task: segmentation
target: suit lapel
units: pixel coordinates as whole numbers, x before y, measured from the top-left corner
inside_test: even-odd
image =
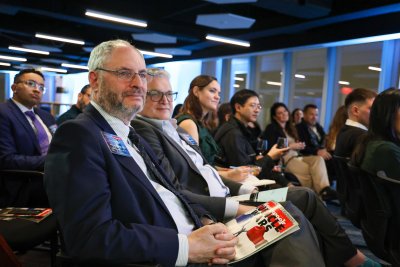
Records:
[[[134,188],[134,183],[132,183],[131,179],[135,179],[141,182],[145,188],[149,191],[160,204],[168,214],[170,214],[168,209],[151,183],[147,177],[133,158],[134,157],[129,157],[113,154],[115,158],[123,168],[127,170],[131,175],[125,177],[130,186]],[[88,115],[99,127],[103,131],[115,135],[114,131],[111,127],[98,111],[91,105],[90,105],[85,109],[84,113]]]
[[[153,123],[149,120],[146,120],[146,118],[139,116],[135,119],[138,119],[146,123],[147,123],[152,127],[153,127],[162,134],[173,147],[175,147],[182,157],[184,157],[187,162],[192,169],[200,175],[202,174],[200,172],[189,156],[182,148],[179,144],[177,144],[175,140],[174,140],[169,136],[162,131],[157,125]],[[180,129],[184,130],[182,128],[178,127],[178,130]],[[182,139],[181,135],[178,131],[178,133],[181,138]],[[195,150],[198,152],[196,149]]]
[[[26,116],[14,102],[10,99],[8,101],[8,105],[12,112],[11,114],[14,114],[17,120],[21,126],[25,129],[29,136],[29,139],[32,140],[38,152],[42,151],[39,145],[37,137],[31,125],[26,117]]]

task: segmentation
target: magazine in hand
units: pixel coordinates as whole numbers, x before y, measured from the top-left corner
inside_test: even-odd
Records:
[[[27,220],[35,222],[40,222],[52,213],[52,209],[48,208],[22,208],[12,207],[8,207],[6,208],[0,209],[0,220],[9,220],[18,218]]]
[[[238,243],[236,246],[236,254],[235,259],[231,263],[239,261],[252,255],[258,251],[291,234],[299,229],[297,221],[284,209],[282,205],[274,201],[270,201],[258,206],[255,210],[248,212],[226,223],[226,225],[232,234],[238,238]]]

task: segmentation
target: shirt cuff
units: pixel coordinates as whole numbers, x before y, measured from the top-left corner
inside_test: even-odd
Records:
[[[175,266],[186,266],[188,262],[189,245],[187,236],[183,234],[178,234],[178,238],[179,246],[178,255]]]
[[[258,190],[257,187],[252,186],[250,185],[246,185],[244,184],[239,188],[238,195],[249,194],[251,194],[254,190]]]
[[[226,201],[224,219],[226,221],[228,221],[236,217],[237,216],[237,212],[239,207],[239,203],[238,201],[226,198]]]

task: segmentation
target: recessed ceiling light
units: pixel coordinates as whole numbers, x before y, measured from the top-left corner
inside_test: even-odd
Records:
[[[63,73],[67,73],[67,70],[63,69],[52,68],[46,67],[41,67],[42,72],[43,71],[58,72]]]
[[[339,84],[344,85],[350,85],[350,82],[346,81],[338,81]]]
[[[141,27],[147,27],[147,23],[144,21],[121,16],[113,15],[105,13],[92,10],[86,10],[86,11],[85,15],[88,16],[97,18],[105,20],[117,22],[130,25]]]
[[[307,77],[304,75],[298,74],[293,75],[297,78],[304,79]]]
[[[283,84],[280,82],[267,81],[266,83],[269,85],[281,86]]]
[[[41,54],[45,55],[49,55],[49,52],[47,51],[37,50],[33,49],[21,48],[22,47],[9,46],[8,49],[13,50],[26,52],[31,53]]]
[[[157,57],[172,58],[173,58],[173,56],[169,54],[166,54],[154,52],[142,50],[138,50],[144,55],[148,55]]]
[[[240,81],[244,81],[244,78],[238,77],[236,77],[235,75],[234,80]]]
[[[0,62],[0,66],[11,66],[11,64],[10,63]]]
[[[369,66],[368,68],[369,70],[378,71],[380,72],[382,69],[378,67]]]
[[[57,41],[71,43],[75,44],[84,45],[85,43],[85,42],[81,40],[77,40],[68,38],[54,36],[43,34],[36,33],[35,36],[35,37],[39,38],[52,40]]]
[[[88,70],[88,67],[83,65],[79,65],[66,63],[62,63],[61,66],[63,67],[72,68],[81,69]]]
[[[26,58],[22,58],[9,56],[0,55],[0,59],[2,59],[12,61],[19,61],[24,62],[28,60]]]
[[[214,35],[208,34],[206,37],[206,39],[214,41],[226,43],[240,46],[249,47],[250,47],[250,43],[249,42],[236,39],[228,38]]]
[[[238,88],[241,86],[238,84],[234,84],[233,87]]]

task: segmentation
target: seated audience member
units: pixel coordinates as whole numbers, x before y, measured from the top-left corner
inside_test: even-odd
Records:
[[[193,143],[192,139],[183,129],[179,127],[175,131],[176,120],[170,119],[173,100],[177,93],[173,93],[169,80],[169,73],[164,70],[154,68],[147,71],[155,76],[148,84],[148,89],[146,101],[143,110],[131,123],[139,135],[146,139],[160,160],[160,164],[167,173],[169,177],[174,177],[174,183],[182,186],[192,193],[183,192],[192,200],[198,202],[207,208],[218,220],[228,220],[241,214],[238,203],[232,200],[227,200],[226,197],[230,195],[247,194],[252,193],[256,188],[252,186],[246,186],[232,181],[219,176],[218,172],[211,166],[207,162],[203,157],[197,145]],[[191,193],[210,196],[215,198],[199,198]],[[173,159],[172,167],[169,159]],[[248,176],[249,170],[246,173]]]
[[[303,112],[300,108],[296,108],[292,111],[291,115],[292,123],[295,125],[299,124],[300,123],[301,123],[303,116]]]
[[[220,152],[217,144],[216,144],[210,131],[216,127],[215,121],[213,115],[217,110],[220,98],[219,94],[221,90],[218,82],[215,77],[204,75],[199,75],[192,80],[189,87],[189,91],[183,105],[182,112],[176,118],[179,126],[181,127],[190,134],[199,146],[204,156],[211,165],[214,165],[215,156]]]
[[[376,175],[378,171],[383,171],[386,176],[398,180],[400,179],[400,97],[400,89],[387,89],[379,94],[374,101],[369,116],[369,126],[367,134],[363,136],[363,140],[358,144],[353,154],[354,162],[364,170],[372,174]]]
[[[199,75],[193,79],[189,87],[189,93],[184,102],[182,111],[176,118],[179,126],[192,136],[194,141],[198,144],[205,159],[211,165],[216,165],[216,157],[220,166],[222,161],[219,158],[219,154],[220,150],[211,133],[212,130],[216,128],[217,125],[215,117],[220,98],[219,94],[221,90],[218,82],[215,77],[204,75]],[[243,176],[243,174],[248,172],[246,168],[242,168],[230,170],[224,168],[218,169],[219,173],[227,178],[235,179]]]
[[[189,263],[225,264],[234,258],[237,240],[224,225],[219,223],[202,226],[202,224],[213,222],[202,207],[189,202],[177,191],[160,165],[154,153],[149,146],[129,125],[135,114],[143,109],[147,88],[147,73],[143,57],[140,52],[126,41],[115,40],[101,43],[92,50],[88,63],[89,71],[89,79],[93,92],[92,102],[78,118],[62,124],[52,140],[45,167],[45,180],[50,202],[59,222],[64,239],[67,255],[82,260],[95,260],[105,263],[158,263],[164,266],[185,266]],[[290,266],[324,266],[315,241],[310,237],[308,243],[298,249],[302,253],[285,257]],[[273,249],[266,249],[232,266],[268,266],[276,256]],[[282,252],[292,249],[287,246]],[[306,219],[303,228],[308,227]],[[294,233],[290,237],[298,235]]]
[[[357,88],[352,91],[345,99],[345,105],[348,116],[344,126],[340,130],[337,136],[336,141],[336,145],[334,154],[338,156],[351,158],[350,157],[357,143],[361,136],[367,132],[369,123],[370,112],[372,105],[377,93],[371,90],[362,88]]]
[[[64,113],[59,116],[57,120],[57,124],[59,125],[65,121],[72,119],[74,119],[80,114],[81,114],[84,109],[90,102],[91,92],[92,90],[89,84],[88,84],[83,87],[78,95],[77,103],[74,105],[72,105],[70,109]]]
[[[330,160],[332,157],[325,147],[325,132],[322,126],[317,122],[319,114],[317,106],[313,104],[309,104],[304,107],[303,112],[304,115],[301,123],[297,124],[296,126],[300,141],[305,142],[305,148],[300,151],[303,155],[318,155],[322,157],[326,160]]]
[[[333,118],[326,136],[326,147],[329,153],[333,153],[335,149],[336,145],[336,139],[339,132],[342,127],[344,126],[346,121],[348,117],[347,112],[345,105],[341,105],[337,110]]]
[[[165,70],[155,69],[147,70],[154,74],[154,78],[148,83],[148,92],[143,111],[131,123],[137,132],[147,140],[159,159],[163,168],[169,173],[169,177],[175,177],[188,189],[204,195],[215,196],[215,195],[226,196],[226,191],[220,178],[214,169],[205,162],[197,145],[190,142],[190,137],[184,130],[177,126],[175,120],[170,118],[173,103],[174,93],[169,82],[169,75]],[[364,256],[356,251],[346,235],[322,203],[315,196],[313,192],[304,188],[289,188],[287,199],[301,209],[308,218],[321,238],[321,246],[327,266],[338,266],[345,262],[345,266],[355,266],[363,262]],[[227,210],[229,205],[224,206],[217,203],[224,203],[220,198],[213,198],[208,199],[214,209]]]
[[[336,199],[336,193],[333,189],[329,187],[329,180],[324,160],[322,157],[313,155],[305,156],[299,155],[299,150],[304,149],[305,145],[303,142],[298,142],[299,138],[295,127],[290,120],[290,112],[284,103],[274,103],[270,110],[271,122],[264,131],[261,138],[268,140],[269,148],[271,148],[273,144],[277,143],[279,137],[287,138],[290,150],[288,150],[282,158],[285,170],[296,175],[302,186],[312,188],[316,193],[320,195],[323,200],[329,200]]]
[[[331,153],[327,150],[326,145],[326,137],[325,132],[322,126],[317,122],[319,113],[317,105],[312,104],[307,104],[303,110],[304,116],[301,123],[296,125],[297,130],[299,137],[299,141],[305,142],[305,148],[299,152],[304,155],[316,155],[320,156],[324,158],[329,177],[331,181],[336,179],[336,174],[335,167],[333,162]]]
[[[0,104],[0,169],[30,170],[33,171],[43,171],[45,159],[50,141],[52,140],[52,135],[57,127],[54,119],[51,114],[41,109],[37,108],[45,91],[43,74],[35,69],[25,69],[16,74],[12,85],[13,97],[6,102]],[[0,195],[0,206],[28,205],[33,206],[46,204],[47,202],[43,188],[42,182],[35,179],[29,182],[15,181],[9,183],[7,178],[6,183],[2,186],[5,191]],[[36,201],[29,200],[30,196],[36,197]],[[22,200],[18,197],[27,198]]]
[[[268,178],[275,179],[278,184],[285,186],[289,184],[289,181],[283,175],[276,173],[270,173],[275,164],[275,160],[278,160],[289,148],[277,149],[275,144],[272,148],[266,155],[262,155],[256,156],[256,142],[252,133],[248,128],[249,122],[255,122],[261,109],[259,102],[258,94],[255,91],[244,89],[235,93],[230,102],[233,113],[229,121],[221,126],[216,133],[214,137],[216,141],[221,149],[221,157],[227,166],[256,165],[262,167],[261,173],[259,175],[260,178]],[[277,151],[280,153],[269,153],[272,151]]]

